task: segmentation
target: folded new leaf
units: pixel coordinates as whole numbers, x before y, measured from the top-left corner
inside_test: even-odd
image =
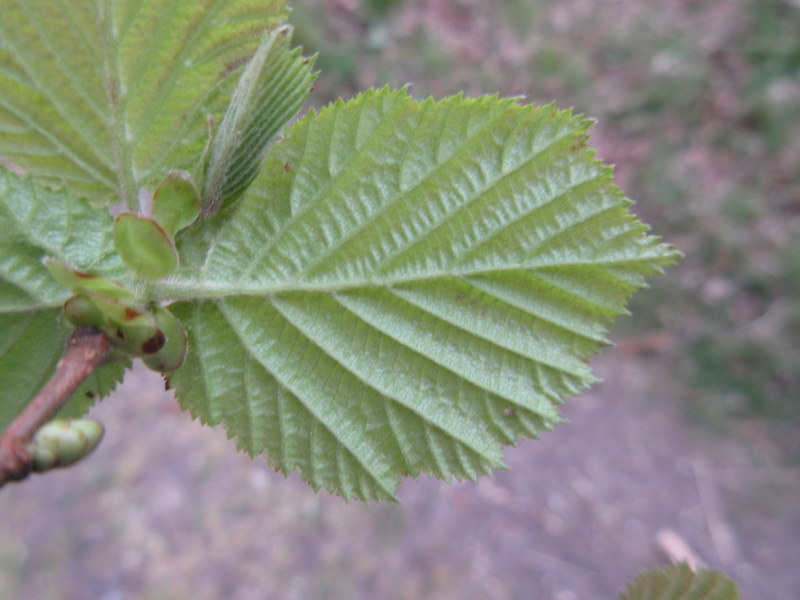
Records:
[[[213,141],[206,169],[203,193],[203,210],[207,213],[216,212],[223,204],[233,201],[247,188],[259,172],[265,151],[292,117],[300,110],[311,90],[311,85],[316,75],[312,70],[314,58],[302,57],[299,47],[290,51],[292,28],[287,24],[265,34],[259,47],[244,71]]]

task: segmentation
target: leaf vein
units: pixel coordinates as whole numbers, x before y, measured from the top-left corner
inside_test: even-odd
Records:
[[[452,438],[454,442],[463,444],[471,448],[477,453],[482,454],[482,450],[472,441],[456,435],[443,426],[430,420],[430,416],[423,414],[418,407],[402,399],[395,394],[378,383],[368,379],[355,367],[344,360],[319,336],[315,336],[312,328],[300,322],[298,318],[289,314],[285,306],[282,308],[277,298],[273,298],[272,304],[286,320],[303,333],[308,340],[323,353],[340,365],[342,369],[354,377],[365,387],[374,391],[388,401],[395,402],[416,414],[418,418],[442,431],[448,438]],[[431,360],[414,349],[409,347],[412,352],[425,358]],[[370,322],[364,321],[372,329],[378,331]],[[357,317],[363,321],[359,315],[352,313]]]
[[[319,209],[315,201],[307,201],[301,210],[295,211],[295,204],[292,205],[292,216],[284,225],[282,229],[278,232],[258,251],[254,254],[248,268],[241,272],[240,281],[247,279],[251,276],[252,272],[269,253],[279,241],[282,235],[290,235],[293,224],[298,222],[306,213]],[[327,196],[328,191],[339,178],[346,175],[349,171],[348,167],[358,157],[358,152],[352,152],[342,164],[337,175],[327,179],[322,187],[316,192],[315,199]],[[374,129],[363,142],[362,147],[366,146],[383,128],[379,126]],[[391,107],[389,115],[395,110],[401,110],[403,102],[397,102]],[[381,126],[391,126],[391,121],[384,113]],[[299,165],[295,179],[299,178],[300,174],[305,172],[305,165]],[[307,128],[306,144],[308,141],[311,127],[310,124]],[[341,107],[337,105],[333,112],[338,113]],[[384,124],[388,121],[389,125]]]
[[[216,304],[227,322],[228,327],[235,333],[242,347],[246,349],[249,355],[284,388],[292,393],[303,405],[314,418],[317,426],[322,427],[345,448],[352,457],[384,492],[391,494],[392,490],[387,490],[385,483],[382,479],[380,473],[374,470],[376,465],[365,462],[355,449],[351,447],[351,441],[341,436],[341,432],[336,430],[331,424],[327,423],[323,416],[311,405],[305,402],[302,395],[293,390],[292,385],[281,376],[268,361],[264,360],[250,345],[248,341],[241,333],[236,325],[236,318],[230,314],[226,302],[222,301]],[[311,456],[314,456],[313,446],[318,442],[310,440],[311,446]],[[321,485],[316,480],[316,470],[312,469],[311,476],[315,478],[316,485]],[[310,432],[310,439],[314,439],[314,427]],[[292,322],[284,316],[288,323]]]

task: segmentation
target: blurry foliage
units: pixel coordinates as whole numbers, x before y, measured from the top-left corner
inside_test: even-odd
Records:
[[[711,2],[648,3],[644,0],[579,0],[575,2],[504,0],[492,4],[473,0],[412,0],[389,2],[307,0],[297,4],[293,18],[306,45],[329,56],[318,85],[322,101],[347,87],[411,83],[416,96],[457,92],[523,94],[536,103],[555,101],[597,118],[596,143],[603,158],[616,163],[621,186],[637,201],[636,211],[687,255],[679,268],[657,281],[653,290],[635,297],[632,309],[635,316],[616,337],[666,334],[670,342],[659,345],[659,358],[670,361],[675,372],[676,392],[694,411],[717,420],[728,415],[760,415],[787,423],[785,445],[798,457],[800,449],[787,433],[800,419],[800,129],[800,4],[786,0],[718,0]],[[376,17],[375,5],[393,5]]]

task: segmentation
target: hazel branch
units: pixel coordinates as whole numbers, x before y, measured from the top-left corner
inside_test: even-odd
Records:
[[[83,326],[75,329],[68,340],[64,356],[59,362],[52,377],[25,409],[6,429],[0,436],[0,488],[9,481],[18,481],[26,478],[30,474],[32,459],[26,447],[37,430],[54,417],[66,403],[83,380],[92,373],[94,369],[102,363],[109,349],[109,339],[96,328]]]

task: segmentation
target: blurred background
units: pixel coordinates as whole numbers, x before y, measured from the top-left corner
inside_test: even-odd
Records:
[[[616,165],[615,180],[636,203],[632,209],[686,257],[631,301],[632,316],[615,325],[614,342],[593,365],[604,382],[564,407],[570,423],[506,453],[511,470],[478,481],[449,485],[424,479],[402,484],[399,505],[349,504],[274,473],[265,462],[237,454],[223,432],[200,427],[180,412],[156,376],[138,368],[122,389],[91,413],[106,424],[109,433],[94,456],[77,468],[2,489],[0,499],[0,599],[345,598],[594,600],[615,597],[638,571],[690,553],[738,581],[743,599],[798,600],[800,585],[800,177],[800,2],[794,0],[387,0],[296,0],[292,17],[297,42],[320,55],[313,103],[318,106],[371,86],[410,84],[413,96],[502,93],[536,104],[554,102],[597,119],[591,139],[603,161]]]

